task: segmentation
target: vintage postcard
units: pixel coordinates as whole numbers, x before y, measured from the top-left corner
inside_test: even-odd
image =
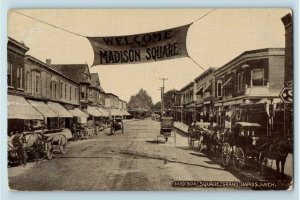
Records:
[[[8,184],[11,191],[178,191],[229,190],[293,190],[294,135],[293,130],[293,14],[291,9],[241,9],[215,9],[12,9],[8,11],[7,54],[7,149]]]

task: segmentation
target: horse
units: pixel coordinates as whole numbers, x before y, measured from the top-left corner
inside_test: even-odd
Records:
[[[34,154],[35,162],[37,163],[40,157],[40,155],[45,155],[46,153],[47,158],[50,159],[52,158],[53,148],[52,141],[53,137],[49,137],[45,136],[41,133],[31,132],[33,133],[26,134],[25,137],[25,145],[24,147],[26,152],[30,155]]]
[[[257,141],[257,148],[260,153],[259,158],[259,166],[262,171],[262,163],[265,158],[275,160],[276,164],[276,170],[279,175],[284,176],[284,168],[286,160],[288,153],[292,151],[292,145],[290,141],[286,139],[278,138],[259,138]]]

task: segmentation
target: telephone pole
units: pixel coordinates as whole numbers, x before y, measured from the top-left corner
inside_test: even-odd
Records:
[[[161,79],[163,83],[162,92],[161,104],[162,112],[162,117],[164,115],[165,109],[164,100],[164,96],[165,82],[166,81],[169,79],[165,78],[159,78],[160,81]]]
[[[161,86],[159,89],[161,92],[161,117],[163,113],[162,100],[163,102],[163,92],[162,94],[163,88]]]

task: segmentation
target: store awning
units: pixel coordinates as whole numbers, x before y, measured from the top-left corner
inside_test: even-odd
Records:
[[[109,117],[109,112],[106,110],[100,107],[96,107],[102,114],[103,117]]]
[[[48,102],[47,105],[57,114],[58,114],[59,117],[71,118],[74,116],[64,108],[61,104],[53,102]]]
[[[204,88],[203,91],[204,92],[208,92],[212,90],[212,84],[210,82],[209,85]]]
[[[198,95],[202,93],[203,93],[203,86],[202,86],[197,90],[196,94]]]
[[[126,110],[121,110],[121,112],[123,115],[124,116],[130,116],[130,112],[129,114]]]
[[[79,109],[77,108],[75,108],[73,109],[68,110],[73,116],[78,117],[86,117],[87,119],[88,115]]]
[[[24,97],[12,95],[8,95],[8,101],[7,99],[8,105],[8,119],[17,119],[32,120],[37,119],[42,120],[44,119],[43,115],[36,110]]]
[[[231,76],[223,85],[223,87],[231,87],[231,78],[232,80]]]
[[[91,106],[87,106],[87,110],[88,114],[89,114],[95,117],[101,117],[102,115],[102,113],[95,107]]]
[[[59,116],[44,103],[45,102],[40,101],[28,100],[29,103],[37,110],[45,117],[48,118],[53,117],[57,117]]]
[[[120,110],[115,109],[111,109],[111,114],[110,112],[111,116],[123,116],[123,115]]]

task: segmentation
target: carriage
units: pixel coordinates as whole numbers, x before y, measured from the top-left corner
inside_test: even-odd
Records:
[[[121,117],[116,117],[112,119],[111,122],[111,134],[113,134],[114,135],[116,131],[121,130],[122,135],[124,132],[124,126],[123,121]]]
[[[163,137],[165,138],[165,142],[169,141],[168,140],[168,137],[171,137],[173,132],[174,141],[176,144],[176,135],[174,131],[174,121],[172,117],[163,117],[161,118],[160,127],[160,133],[161,134],[157,135],[157,142],[158,144],[158,139],[159,137]]]
[[[204,124],[203,122],[203,127],[199,127],[198,125],[190,126],[188,130],[188,143],[189,147],[193,149],[195,146],[195,142],[198,141],[198,149],[201,150],[205,148],[209,151],[214,150],[216,151],[220,145],[221,144],[220,131],[216,124],[213,123],[213,124],[205,122]]]
[[[224,136],[224,142],[222,146],[222,162],[224,166],[228,166],[231,161],[235,169],[238,171],[242,170],[246,165],[253,165],[257,167],[260,172],[265,173],[268,168],[269,170],[272,166],[273,160],[275,157],[271,147],[274,143],[273,139],[266,136],[263,131],[261,125],[257,123],[241,122],[236,122],[231,132],[227,132]]]

